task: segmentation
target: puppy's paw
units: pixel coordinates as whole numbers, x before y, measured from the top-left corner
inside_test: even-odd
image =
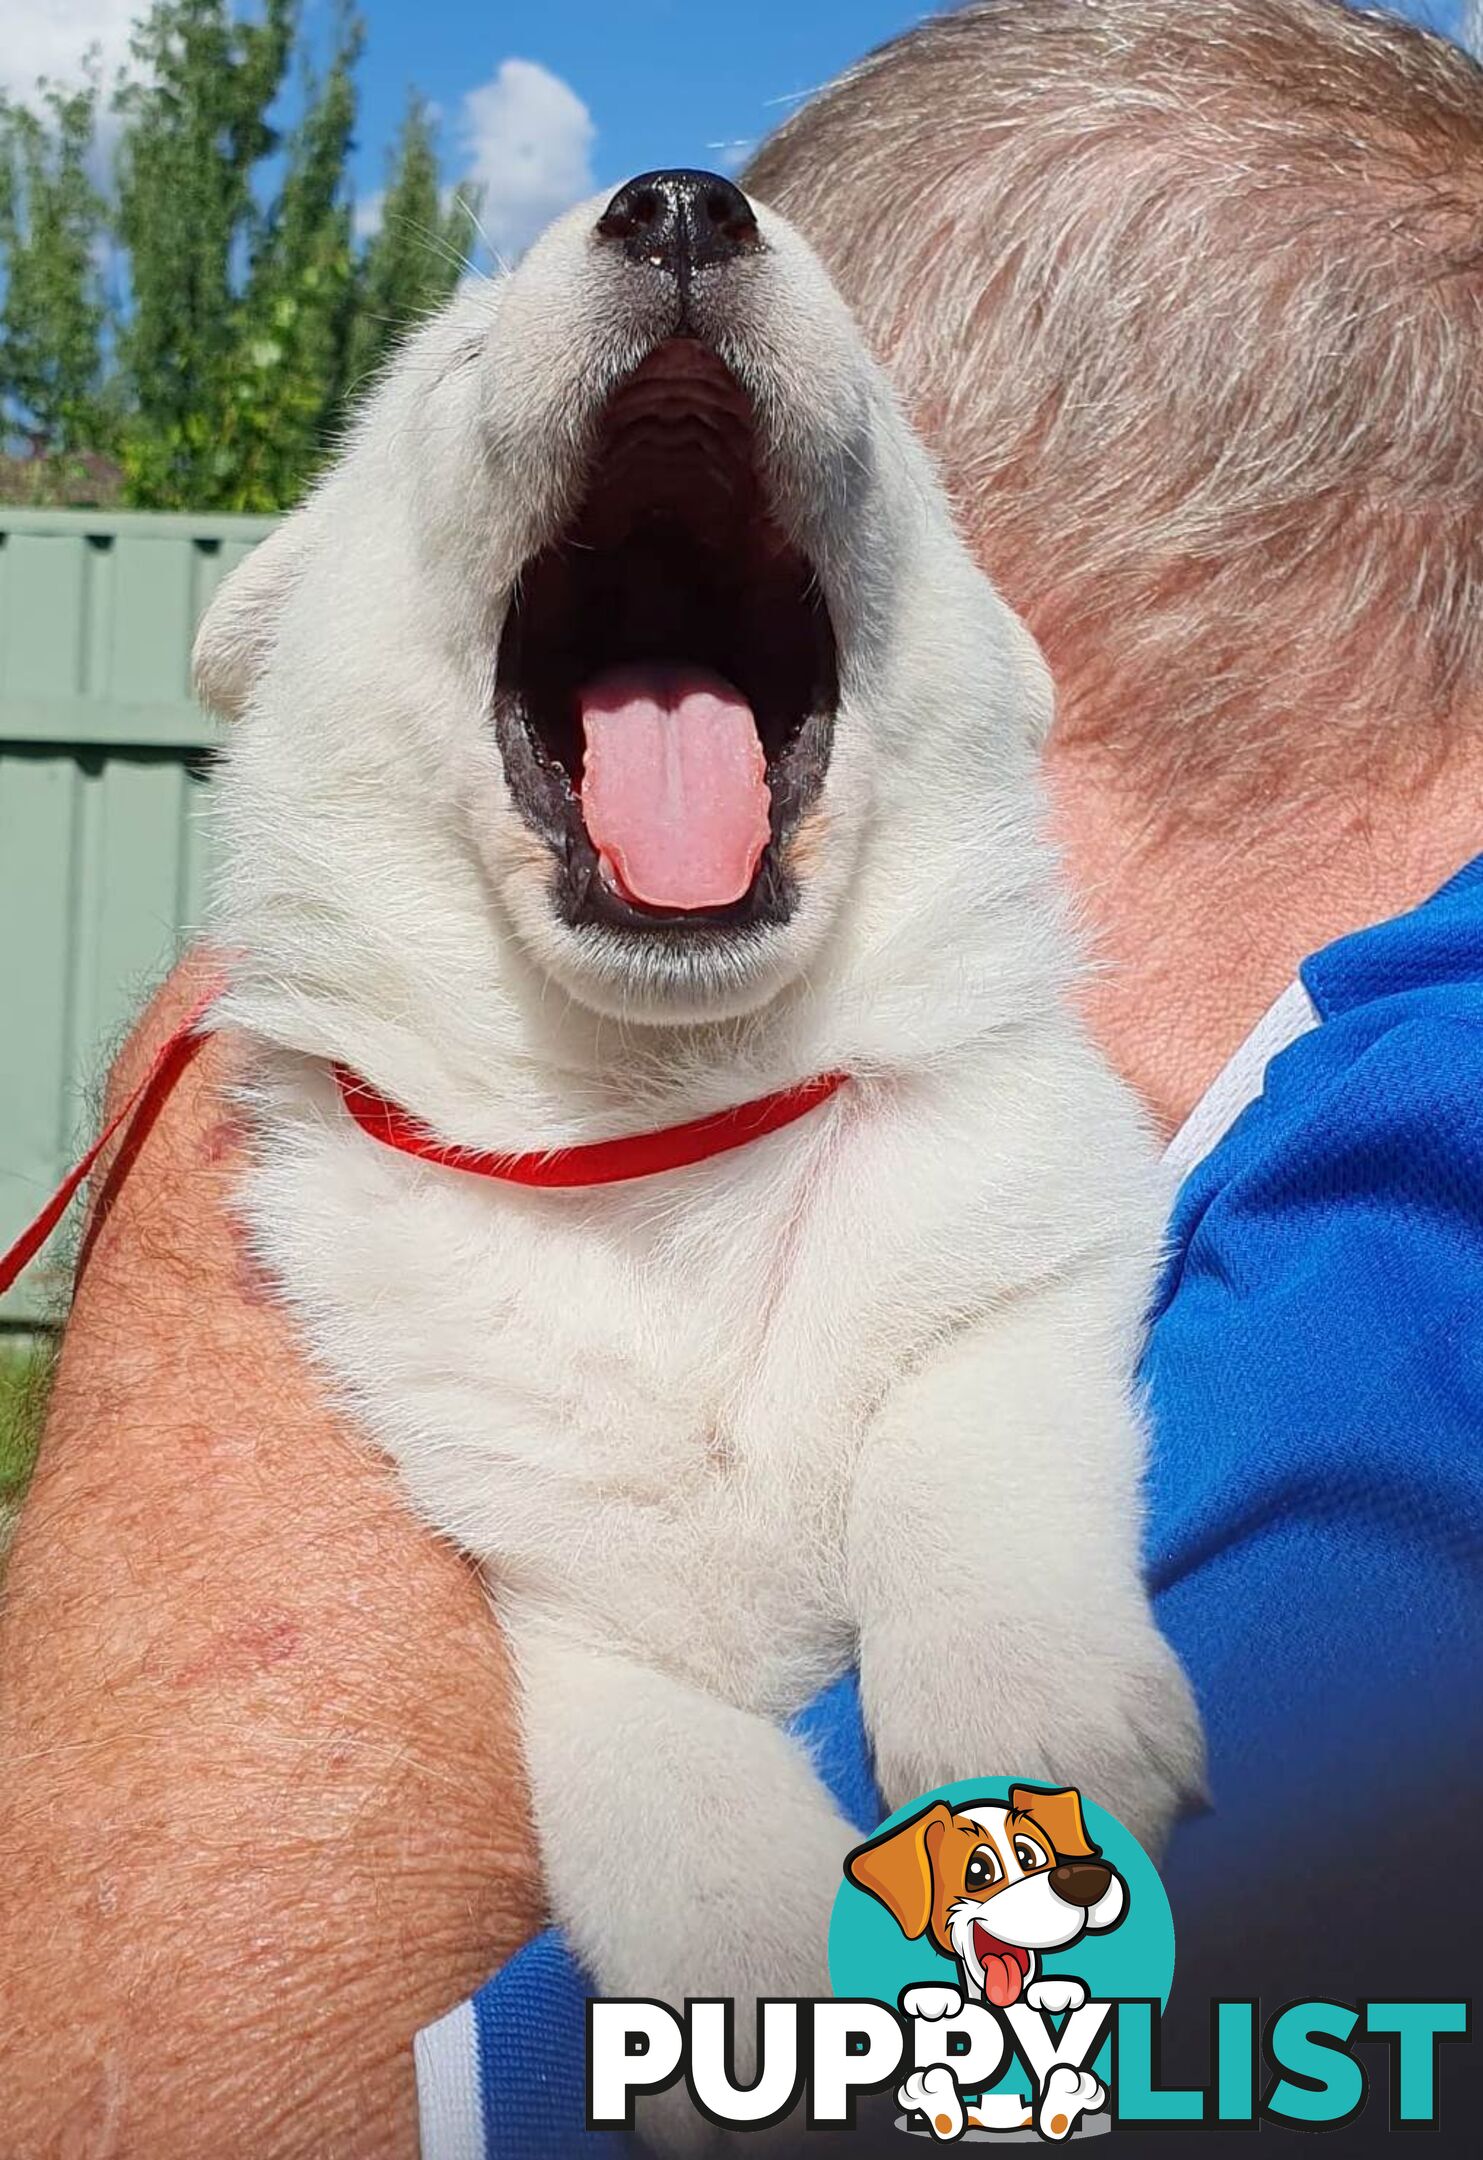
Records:
[[[717,2155],[723,2150],[721,2130],[698,2111],[683,2078],[661,2092],[637,2097],[634,2116],[639,2145],[645,2153],[660,2156],[660,2160],[700,2160],[701,2155]]]
[[[946,2140],[961,2136],[965,2120],[962,2100],[950,2069],[944,2065],[934,2065],[912,2073],[897,2090],[897,2103],[909,2114],[915,2111],[922,2112],[934,2137]]]
[[[1185,1676],[1140,1600],[1113,1614],[1105,1606],[1077,1617],[1064,1612],[973,1627],[957,1614],[952,1631],[921,1627],[910,1638],[862,1645],[862,1669],[878,1774],[887,1808],[896,1808],[948,1782],[978,1776],[1007,1776],[1076,1788],[1117,1817],[1156,1858],[1176,1814],[1204,1795],[1204,1749],[1198,1716]]]
[[[1102,2083],[1090,2072],[1062,2064],[1054,2066],[1047,2077],[1038,2108],[1037,2127],[1041,2138],[1059,2142],[1069,2136],[1082,2116],[1101,2107],[1106,2097]]]
[[[1055,1741],[1056,1758],[1087,1763],[1084,1779],[1056,1774],[1058,1783],[1075,1784],[1125,1826],[1155,1860],[1159,1859],[1176,1818],[1206,1799],[1204,1735],[1192,1692],[1181,1666],[1149,1618],[1142,1618],[1108,1640],[1101,1683],[1083,1734],[1076,1729],[1086,1713],[1074,1689],[1066,1710],[1066,1733]]]
[[[1033,1982],[1025,1991],[1024,1998],[1029,2007],[1052,2014],[1070,2012],[1083,2006],[1087,1999],[1087,1990],[1081,1981],[1073,1977],[1046,1977]]]
[[[962,1996],[956,1988],[946,1985],[923,1984],[903,1990],[900,2006],[906,2015],[929,2021],[936,2021],[957,2016],[963,2008]]]
[[[799,1821],[768,1875],[709,1882],[706,1925],[697,1918],[703,1895],[652,1906],[644,1941],[632,1964],[605,1967],[600,1954],[589,1959],[605,1994],[640,1994],[677,2006],[690,1998],[731,2000],[735,2004],[733,2077],[738,2085],[749,2088],[758,2077],[757,2000],[825,1997],[830,1993],[827,1960],[828,1931],[849,1831],[823,1815],[817,1822]],[[659,2094],[637,2099],[636,2124],[641,2143],[667,2160],[694,2160],[697,2155],[735,2151],[792,2153],[803,2147],[801,2106],[769,2128],[724,2130],[701,2114],[683,2078]]]

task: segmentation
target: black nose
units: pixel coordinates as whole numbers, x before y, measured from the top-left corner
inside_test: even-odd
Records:
[[[698,170],[662,170],[641,174],[619,189],[598,221],[596,231],[601,237],[620,243],[629,257],[667,271],[686,287],[694,270],[730,263],[762,246],[755,217],[747,198],[732,182],[718,175]]]
[[[1054,1891],[1069,1904],[1086,1909],[1096,1904],[1111,1886],[1112,1868],[1099,1861],[1087,1860],[1058,1864],[1049,1871],[1049,1880]]]

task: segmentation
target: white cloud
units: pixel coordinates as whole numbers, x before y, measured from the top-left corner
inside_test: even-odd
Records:
[[[709,142],[706,147],[715,171],[730,176],[738,175],[747,163],[758,145],[753,137]]]
[[[1463,25],[1465,41],[1474,53],[1483,58],[1483,0],[1469,0],[1464,10]]]
[[[102,62],[105,84],[111,84],[116,69],[127,61],[130,32],[143,0],[5,0],[3,38],[0,42],[0,89],[28,98],[40,76],[71,85],[82,78],[85,56],[95,47]]]
[[[537,63],[513,57],[503,61],[490,81],[465,94],[460,111],[458,132],[465,176],[483,195],[479,219],[491,247],[508,260],[522,251],[554,216],[596,188],[590,155],[597,130],[587,106],[565,81]]]
[[[385,190],[378,190],[373,193],[357,198],[353,207],[352,219],[354,235],[359,240],[368,240],[378,232],[382,223],[385,198]]]

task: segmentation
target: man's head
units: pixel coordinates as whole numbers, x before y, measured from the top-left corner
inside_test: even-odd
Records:
[[[988,0],[927,24],[866,60],[765,144],[744,179],[801,224],[893,372],[943,469],[978,558],[1041,640],[1059,692],[1046,766],[1057,833],[1101,963],[1084,995],[1101,1046],[1167,1129],[1175,1128],[1305,955],[1343,933],[1417,903],[1478,849],[1483,740],[1483,75],[1462,51],[1393,20],[1311,0]]]
[[[1039,636],[1059,683],[1064,735],[1108,741],[1140,770],[1150,803],[1212,811],[1258,786],[1393,760],[1414,771],[1483,700],[1483,75],[1462,52],[1393,20],[1303,0],[987,0],[927,24],[866,60],[763,146],[745,185],[801,223],[895,376],[938,454],[984,564]]]

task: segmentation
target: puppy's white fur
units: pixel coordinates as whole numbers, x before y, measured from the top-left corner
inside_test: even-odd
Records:
[[[887,1803],[981,1772],[1080,1785],[1150,1840],[1198,1777],[1199,1740],[1185,1684],[1152,1623],[1139,1573],[1140,1430],[1130,1380],[1166,1202],[1137,1110],[1087,1045],[1066,1001],[1076,960],[1039,833],[1032,758],[1051,700],[1038,653],[960,545],[931,469],[813,256],[782,221],[761,211],[764,251],[697,299],[706,333],[752,397],[775,515],[816,567],[838,637],[842,691],[835,746],[789,925],[700,955],[658,958],[629,938],[567,927],[551,907],[549,865],[512,804],[489,719],[498,633],[519,569],[573,509],[604,398],[662,335],[662,283],[597,247],[590,204],[556,225],[510,278],[466,292],[404,349],[318,493],[222,590],[201,633],[198,676],[214,703],[241,716],[221,792],[220,935],[236,957],[228,1014],[257,1044],[258,1161],[244,1200],[253,1232],[312,1348],[398,1465],[420,1510],[482,1561],[522,1672],[525,1743],[552,1906],[605,1993],[683,1997],[823,1992],[826,1924],[851,1833],[780,1721],[859,1654],[866,1713]],[[552,1147],[678,1122],[834,1067],[853,1080],[827,1107],[770,1139],[680,1173],[591,1191],[540,1194],[424,1166],[374,1145],[343,1115],[325,1071],[342,1059],[447,1139],[482,1148]]]

